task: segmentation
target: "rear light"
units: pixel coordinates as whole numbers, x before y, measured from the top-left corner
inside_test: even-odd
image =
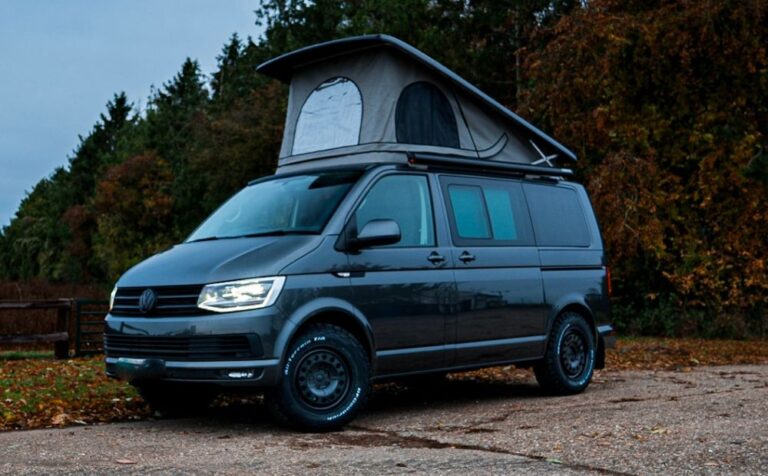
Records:
[[[606,277],[607,291],[608,297],[612,297],[612,293],[611,272],[609,267],[605,267],[606,271]]]

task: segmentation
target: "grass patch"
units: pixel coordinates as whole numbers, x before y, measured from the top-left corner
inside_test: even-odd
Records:
[[[52,359],[55,354],[51,351],[27,351],[16,350],[12,351],[6,351],[0,352],[0,361],[18,360],[33,359]]]

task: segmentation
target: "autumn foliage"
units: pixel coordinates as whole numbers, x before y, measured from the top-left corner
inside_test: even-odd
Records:
[[[143,257],[159,252],[173,244],[173,238],[164,224],[172,221],[173,201],[171,190],[173,177],[169,164],[152,152],[134,157],[109,169],[97,187],[93,203],[96,214],[98,239],[94,247],[94,253],[108,264],[107,275],[114,276],[130,267]]]
[[[283,127],[286,93],[284,86],[254,73],[255,66],[270,57],[308,44],[349,35],[384,32],[394,34],[440,60],[575,151],[581,160],[574,167],[591,194],[608,248],[615,288],[614,317],[622,332],[673,335],[733,336],[764,335],[768,318],[768,153],[768,1],[616,0],[524,0],[517,2],[426,0],[359,2],[328,0],[290,2],[264,1],[256,16],[267,30],[257,42],[233,36],[223,49],[211,78],[204,77],[195,61],[187,60],[177,75],[152,93],[145,111],[136,111],[123,94],[117,94],[65,166],[41,181],[22,202],[14,220],[0,234],[0,279],[26,282],[32,279],[102,286],[105,296],[115,279],[131,265],[185,238],[209,212],[251,179],[273,172]]]
[[[528,57],[526,72],[531,88],[526,91],[522,112],[544,122],[556,137],[575,148],[581,159],[578,168],[591,193],[611,257],[623,324],[636,331],[668,333],[740,334],[764,328],[768,293],[767,255],[768,233],[768,182],[765,175],[768,139],[768,3],[759,1],[678,2],[614,1],[591,1],[589,7],[562,18],[552,31],[542,32],[546,46]],[[666,315],[652,315],[662,307]]]

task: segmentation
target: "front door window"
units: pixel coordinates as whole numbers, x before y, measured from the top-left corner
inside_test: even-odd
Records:
[[[357,229],[361,230],[369,221],[376,219],[391,219],[398,223],[401,233],[401,242],[389,246],[398,247],[425,247],[434,246],[435,240],[432,205],[426,176],[414,175],[391,175],[383,178],[376,183],[368,193],[358,209],[355,216]]]

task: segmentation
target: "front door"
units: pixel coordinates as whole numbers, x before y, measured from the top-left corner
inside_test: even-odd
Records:
[[[520,183],[516,180],[492,179],[452,176],[441,176],[440,181],[448,211],[454,248],[453,255],[458,297],[456,320],[455,350],[452,363],[455,367],[508,361],[540,356],[544,343],[546,310],[538,252],[535,246],[530,219]]]
[[[355,225],[359,231],[368,222],[375,219],[391,219],[398,223],[401,233],[401,241],[393,245],[364,249],[348,255],[352,288],[353,302],[369,320],[373,329],[377,352],[377,375],[383,375],[445,367],[446,317],[450,311],[455,288],[449,246],[438,244],[432,195],[428,176],[424,174],[408,174],[396,173],[383,176],[374,183],[359,204],[348,226]]]

